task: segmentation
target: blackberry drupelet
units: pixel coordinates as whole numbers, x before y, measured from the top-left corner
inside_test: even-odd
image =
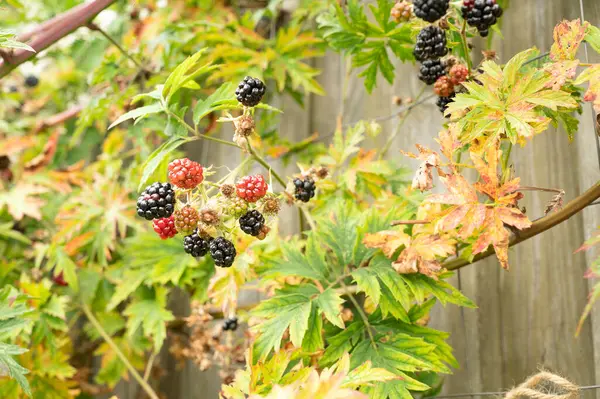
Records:
[[[445,74],[445,65],[440,59],[430,60],[432,59],[423,61],[423,62],[420,68],[419,79],[428,85],[431,85],[435,83],[437,79]]]
[[[224,320],[223,326],[223,330],[226,331],[234,331],[237,329],[238,325],[238,321],[237,317],[231,317],[233,318],[228,318]]]
[[[440,111],[440,112],[444,113],[446,110],[449,104],[454,101],[455,93],[453,93],[449,96],[445,97],[439,97],[436,103]]]
[[[484,37],[488,36],[489,32],[489,28],[497,23],[497,19],[502,15],[503,11],[501,7],[496,2],[496,0],[464,0],[462,8],[462,15],[469,25],[477,28],[481,36]]]
[[[199,235],[196,229],[191,235],[185,236],[183,241],[184,247],[185,252],[189,254],[194,257],[200,257],[205,255],[209,250],[210,239],[204,238]]]
[[[445,33],[443,30],[436,26],[431,25],[422,29],[417,36],[415,47],[413,51],[415,58],[419,61],[423,61],[427,59],[436,59],[445,56],[448,52],[447,43]]]
[[[215,265],[221,267],[230,267],[233,263],[235,259],[236,254],[236,250],[234,244],[230,241],[222,237],[218,237],[209,243],[210,254],[215,262]]]
[[[307,177],[303,180],[299,178],[294,179],[293,183],[295,187],[295,192],[294,197],[299,200],[303,202],[308,202],[314,197],[316,188],[314,180],[310,177]]]
[[[436,21],[443,17],[446,13],[449,7],[449,0],[414,0],[413,5],[414,10],[414,14],[419,18],[431,23]]]
[[[161,183],[157,182],[147,187],[146,188],[139,197],[137,201],[137,214],[142,217],[148,220],[167,217],[171,216],[174,212],[175,198],[175,193],[170,183]]]
[[[243,80],[238,86],[235,92],[238,101],[247,107],[253,107],[257,105],[261,100],[266,91],[266,87],[261,80],[246,76]]]
[[[243,232],[252,236],[258,236],[265,222],[265,218],[259,211],[255,210],[250,210],[241,217],[240,216],[239,223],[240,227]]]

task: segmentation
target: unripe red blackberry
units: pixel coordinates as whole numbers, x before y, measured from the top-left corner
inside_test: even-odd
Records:
[[[204,180],[203,172],[203,168],[199,163],[192,161],[187,158],[177,159],[168,164],[168,177],[171,183],[178,187],[185,189],[190,189],[194,188]]]
[[[253,236],[257,236],[260,232],[265,222],[264,216],[257,210],[251,210],[247,212],[247,213],[240,217],[239,221],[240,229],[245,233]]]
[[[417,17],[424,20],[428,22],[434,22],[443,17],[446,13],[449,7],[449,0],[414,0],[413,5],[414,12]]]
[[[298,178],[294,179],[293,183],[295,187],[294,197],[299,200],[303,202],[308,202],[314,197],[316,188],[314,180],[311,177],[307,177],[303,179]]]
[[[439,97],[436,103],[440,111],[440,112],[444,113],[446,110],[449,104],[454,101],[455,93],[453,93],[449,96],[443,97]]]
[[[412,5],[406,1],[397,1],[391,11],[391,16],[393,20],[397,23],[406,22],[410,20],[412,16]]]
[[[253,107],[257,105],[261,100],[266,91],[266,87],[261,80],[246,76],[243,80],[238,86],[235,92],[238,101],[247,107]]]
[[[489,28],[497,23],[497,19],[502,16],[503,10],[496,2],[496,0],[464,0],[463,5],[461,9],[463,17],[469,25],[477,28],[481,36],[484,37],[488,36],[489,32]]]
[[[154,230],[163,240],[174,237],[177,233],[175,225],[175,221],[173,216],[169,216],[171,217],[158,219],[153,220],[153,226]]]
[[[200,257],[205,255],[209,250],[210,239],[205,238],[198,234],[197,229],[191,234],[184,237],[184,251],[194,257]]]
[[[446,37],[445,32],[437,26],[431,25],[422,29],[417,36],[415,47],[413,51],[413,54],[418,61],[423,61],[429,59],[436,59],[445,56],[448,52]]]
[[[460,64],[456,64],[451,67],[449,71],[449,76],[453,84],[456,85],[463,83],[468,77],[468,68],[464,65]]]
[[[443,62],[438,59],[432,60],[430,59],[423,62],[420,68],[419,79],[428,85],[434,84],[439,77],[445,75],[445,66]]]
[[[199,219],[199,215],[197,210],[188,205],[179,210],[175,211],[173,215],[176,229],[181,232],[185,233],[189,233],[195,230],[197,226]]]
[[[167,217],[171,216],[174,212],[175,198],[175,193],[170,183],[158,183],[158,182],[149,186],[142,192],[137,201],[137,214],[142,217],[149,220]]]
[[[230,241],[222,237],[218,237],[211,241],[209,247],[211,256],[214,261],[216,266],[223,267],[230,267],[233,263],[235,259],[236,254],[236,250],[234,244]]]
[[[57,274],[53,274],[52,281],[53,279],[54,283],[60,286],[68,286],[68,284],[64,278],[64,274],[61,270],[61,272]]]
[[[263,176],[261,175],[255,175],[253,176],[248,176],[244,177],[236,184],[237,192],[238,197],[252,203],[257,201],[265,195],[268,189],[268,186]]]
[[[450,79],[446,74],[437,79],[434,85],[434,91],[438,96],[443,97],[447,97],[451,95],[454,91],[454,86]]]

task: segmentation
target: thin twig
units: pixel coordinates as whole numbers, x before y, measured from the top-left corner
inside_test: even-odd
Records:
[[[155,352],[152,352],[147,363],[143,378],[146,382],[149,378],[151,373],[154,362],[157,355]]]
[[[546,188],[531,186],[522,186],[516,191],[535,191],[548,192],[560,194],[564,192],[564,190],[560,189]]]
[[[271,173],[275,178],[281,185],[281,186],[285,188],[286,184],[282,177],[259,155],[257,154],[251,145],[249,140],[248,139],[246,140],[247,144],[247,148],[249,152],[255,160]]]
[[[93,325],[105,341],[115,352],[117,356],[125,365],[134,378],[151,399],[160,399],[152,388],[146,381],[137,371],[122,352],[118,346],[103,328],[97,319],[96,319],[91,310],[86,303],[82,301],[81,305],[83,311],[92,325]]]
[[[428,220],[396,220],[391,222],[391,226],[406,225],[413,225],[428,224],[431,222]]]
[[[101,28],[97,25],[91,22],[88,24],[88,28],[92,30],[97,31],[100,33],[119,50],[122,54],[136,65],[140,69],[147,72],[150,72],[137,60],[126,50],[111,36],[107,33]]]
[[[473,68],[472,66],[472,62],[468,45],[468,40],[466,35],[467,23],[466,19],[464,19],[462,28],[460,32],[461,42],[465,56],[465,62],[466,60],[469,76],[471,73]]]
[[[231,146],[238,148],[242,148],[236,144],[232,142],[220,139],[214,137],[201,134],[197,134],[196,130],[186,122],[180,117],[171,111],[167,109],[166,111],[168,115],[169,115],[175,119],[185,127],[190,132],[195,136],[199,138],[215,142],[226,145]]]

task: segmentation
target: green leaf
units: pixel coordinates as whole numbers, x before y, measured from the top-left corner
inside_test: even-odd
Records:
[[[114,310],[120,303],[126,299],[149,277],[153,270],[146,268],[142,269],[129,269],[124,272],[122,280],[117,285],[116,289],[107,306],[107,310]]]
[[[62,246],[55,245],[51,247],[50,252],[49,261],[47,267],[50,269],[54,268],[54,274],[57,275],[62,272],[65,280],[73,291],[78,292],[79,288],[79,284],[77,274],[77,266],[66,252]]]
[[[136,121],[148,115],[157,113],[165,111],[161,103],[155,103],[150,105],[134,109],[122,115],[109,126],[108,129],[109,130],[118,125],[128,120],[133,119]]]
[[[589,24],[587,28],[586,36],[585,36],[584,40],[598,53],[600,53],[600,28],[597,27],[592,24]]]
[[[79,273],[79,280],[81,288],[81,297],[83,301],[89,304],[94,300],[98,286],[101,280],[102,280],[102,276],[97,271],[90,269],[82,269]]]
[[[361,268],[354,271],[352,275],[358,286],[361,291],[365,292],[368,297],[370,297],[375,305],[379,304],[380,299],[381,295],[381,290],[379,282],[377,277],[373,273],[369,271],[365,268]]]
[[[324,347],[322,332],[323,322],[321,315],[317,310],[313,305],[308,322],[308,327],[306,333],[302,342],[302,349],[310,353],[318,351]]]
[[[344,300],[338,295],[334,289],[329,288],[322,293],[318,296],[315,302],[322,311],[326,318],[334,325],[340,328],[344,328],[344,323],[341,317],[340,310],[342,303],[343,305]]]
[[[201,57],[206,51],[206,49],[201,49],[193,55],[189,57],[183,62],[175,68],[175,70],[170,74],[165,83],[163,88],[162,95],[168,105],[170,105],[174,94],[178,92],[182,88],[192,80],[193,80],[218,68],[218,65],[212,65],[209,63],[203,64],[199,62]]]
[[[345,329],[334,335],[327,337],[327,347],[322,357],[319,361],[319,363],[322,367],[329,366],[335,363],[346,353],[347,353],[362,339],[364,330],[364,324],[361,322],[354,322],[349,325]]]
[[[150,299],[132,303],[124,310],[124,315],[130,317],[127,321],[127,330],[130,337],[141,327],[144,335],[153,338],[154,348],[155,353],[159,352],[166,337],[166,323],[174,319],[173,314],[165,308],[165,304],[160,301]]]
[[[0,365],[4,372],[17,381],[27,396],[31,396],[31,390],[29,384],[25,375],[29,373],[27,369],[18,364],[12,357],[12,356],[21,354],[27,352],[27,349],[24,349],[17,346],[0,343]]]
[[[194,109],[194,114],[193,116],[194,124],[198,125],[199,121],[207,115],[216,110],[215,106],[219,104],[221,101],[228,100],[234,101],[235,99],[234,93],[235,89],[235,85],[231,82],[227,82],[222,85],[208,97],[206,99],[198,101]]]
[[[26,44],[15,40],[9,39],[0,39],[0,48],[20,49],[29,51],[35,53],[37,52],[33,49],[33,48]]]
[[[8,223],[0,224],[0,236],[15,240],[27,245],[31,244],[31,240],[21,233],[17,231],[12,229],[14,223],[10,222]]]
[[[314,234],[311,234],[307,242],[306,249],[303,253],[296,243],[282,243],[281,247],[282,255],[269,264],[265,274],[266,276],[273,275],[280,275],[297,276],[315,280],[325,283],[327,266],[325,262],[324,255],[316,243]]]
[[[146,160],[143,165],[143,171],[137,191],[141,191],[149,178],[153,174],[164,159],[168,155],[180,146],[186,143],[196,140],[196,137],[191,137],[187,138],[181,137],[171,137],[168,141],[164,143],[153,152]]]
[[[255,360],[266,358],[272,349],[279,351],[284,333],[289,328],[291,341],[295,346],[300,347],[308,326],[308,319],[311,313],[312,301],[311,296],[318,294],[316,287],[312,285],[306,285],[302,286],[288,286],[283,289],[276,292],[275,296],[257,306],[252,312],[255,316],[268,318],[267,321],[252,328],[260,334],[255,343],[255,351],[254,349]]]

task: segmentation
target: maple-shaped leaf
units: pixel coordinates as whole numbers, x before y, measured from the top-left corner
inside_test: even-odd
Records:
[[[444,258],[456,253],[456,240],[446,235],[437,235],[421,234],[411,238],[410,244],[404,249],[395,262],[392,263],[393,268],[399,273],[403,274],[420,273],[428,276],[434,278],[442,271],[442,266],[438,258]]]
[[[577,68],[579,64],[579,60],[567,60],[563,61],[560,61],[548,64],[543,69],[550,74],[553,78],[545,85],[555,90],[559,90],[566,84],[568,79],[573,79],[577,72]]]
[[[451,194],[438,194],[430,196],[427,201],[431,202],[452,205],[441,213],[436,221],[436,228],[440,231],[452,231],[461,226],[456,235],[463,239],[470,238],[477,230],[478,234],[472,248],[472,253],[477,254],[484,251],[492,244],[503,268],[508,269],[508,251],[510,234],[505,225],[509,225],[521,230],[531,226],[531,222],[516,206],[522,194],[517,191],[519,187],[519,179],[514,179],[504,183],[500,179],[498,173],[498,161],[501,155],[497,145],[487,147],[484,153],[471,152],[471,158],[480,176],[480,181],[471,186],[463,176],[454,174],[442,179]],[[485,194],[493,203],[479,203],[477,192]]]
[[[584,96],[584,100],[588,102],[592,102],[594,106],[595,111],[600,113],[600,64],[596,64],[589,67],[576,78],[575,83],[579,85],[589,81],[589,87]]]
[[[554,61],[565,60],[574,60],[576,56],[579,46],[586,36],[588,27],[590,24],[586,21],[582,24],[580,18],[572,21],[563,21],[556,26],[553,33],[554,43],[551,48],[550,56]]]
[[[40,220],[42,216],[41,213],[41,208],[45,203],[45,201],[39,198],[39,194],[45,193],[49,190],[40,186],[27,183],[19,183],[6,193],[0,193],[0,207],[7,206],[9,212],[15,220],[21,220],[24,216],[28,216]]]

